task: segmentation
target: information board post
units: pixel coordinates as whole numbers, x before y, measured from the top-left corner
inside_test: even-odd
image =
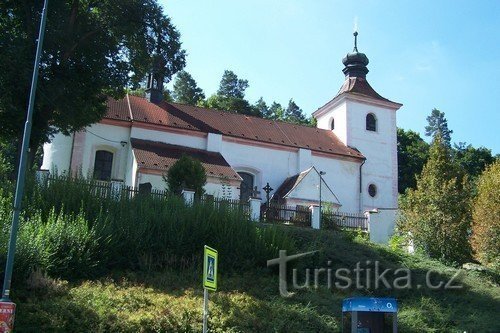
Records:
[[[208,329],[207,321],[208,319],[208,298],[209,296],[208,289],[204,288],[204,300],[203,319],[203,333],[207,333]]]
[[[203,275],[204,298],[203,313],[203,333],[208,333],[208,303],[209,291],[217,291],[218,254],[217,250],[205,245],[204,248]]]

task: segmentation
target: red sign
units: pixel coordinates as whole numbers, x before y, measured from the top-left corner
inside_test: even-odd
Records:
[[[15,303],[9,302],[0,302],[0,333],[8,333],[13,332],[14,322],[15,310],[16,306]]]

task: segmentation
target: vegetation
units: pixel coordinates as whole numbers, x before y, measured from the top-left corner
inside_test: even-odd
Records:
[[[401,195],[409,188],[415,189],[417,176],[420,174],[428,158],[429,150],[429,145],[421,138],[419,134],[411,130],[406,131],[398,127],[397,132],[398,162],[398,190]]]
[[[206,183],[206,173],[204,168],[200,161],[197,160],[186,155],[182,155],[180,159],[174,163],[168,171],[167,175],[163,177],[168,186],[168,190],[175,194],[180,194],[183,189],[192,189],[198,196],[204,194],[204,186]]]
[[[220,256],[220,290],[210,296],[210,326],[213,332],[339,332],[341,325],[341,300],[354,295],[393,296],[398,298],[401,308],[399,315],[400,330],[406,332],[434,331],[438,332],[499,331],[498,323],[492,320],[499,305],[498,275],[488,271],[461,272],[455,283],[463,285],[462,289],[448,290],[427,288],[425,284],[425,273],[432,269],[434,278],[447,281],[459,271],[435,261],[370,244],[360,232],[319,231],[290,227],[285,229],[251,223],[238,211],[197,203],[191,208],[175,197],[159,198],[143,195],[130,198],[107,192],[98,194],[91,180],[61,178],[38,186],[29,178],[16,258],[13,297],[18,306],[16,324],[17,331],[126,332],[198,332],[201,326],[202,292],[200,280],[202,245],[208,244],[218,249]],[[317,254],[289,263],[289,267],[298,269],[301,284],[306,268],[354,268],[357,262],[372,266],[378,260],[381,269],[410,268],[413,285],[421,284],[423,288],[401,289],[378,289],[373,287],[340,289],[327,287],[326,274],[321,276],[319,288],[309,287],[293,291],[293,297],[283,298],[279,296],[277,268],[265,268],[266,260],[277,257],[279,249],[286,249],[290,253],[318,250]],[[6,244],[12,197],[11,193],[0,190],[0,242]],[[5,248],[1,248],[0,254],[2,269],[5,259]],[[362,282],[367,278],[365,271],[361,275]],[[394,277],[387,278],[393,284]]]
[[[497,161],[484,172],[479,179],[478,184],[478,193],[474,203],[472,232],[473,230],[472,244],[476,258],[482,263],[491,267],[497,271],[500,271],[500,172],[500,161]]]
[[[443,143],[445,145],[449,148],[451,147],[451,135],[453,131],[448,129],[447,118],[446,120],[444,112],[439,111],[438,109],[434,108],[431,113],[431,115],[427,117],[428,124],[425,128],[425,132],[426,136],[430,136],[430,137],[434,138],[438,135],[440,136]]]
[[[172,94],[175,102],[185,104],[191,105],[195,105],[199,102],[205,98],[205,96],[201,88],[198,87],[196,82],[191,75],[187,72],[183,70],[178,73],[174,82]]]
[[[295,240],[298,251],[320,250],[316,255],[302,259],[296,265],[300,276],[304,275],[304,268],[324,267],[329,260],[333,269],[341,267],[354,268],[357,262],[380,261],[381,269],[406,267],[411,270],[414,285],[422,283],[423,288],[398,290],[350,290],[328,289],[324,283],[317,289],[311,287],[297,290],[291,298],[279,297],[277,275],[268,269],[254,267],[250,270],[240,270],[237,275],[220,270],[219,291],[210,294],[210,311],[209,326],[212,332],[341,332],[341,300],[354,295],[387,296],[397,297],[400,307],[398,318],[400,331],[408,333],[419,332],[497,332],[500,328],[499,322],[494,320],[500,297],[498,279],[481,272],[462,271],[456,281],[464,288],[452,290],[433,290],[425,287],[425,272],[432,269],[434,278],[447,280],[459,271],[416,255],[407,255],[376,246],[342,233],[289,228],[287,233]],[[101,279],[69,282],[47,278],[40,274],[34,274],[25,288],[15,290],[15,300],[18,304],[16,327],[20,332],[38,330],[48,331],[95,332],[200,332],[201,326],[203,295],[199,271],[188,268],[179,270],[120,272],[116,271]]]
[[[467,180],[460,171],[458,167],[452,163],[449,148],[441,139],[440,135],[436,135],[430,149],[430,157],[421,174],[417,179],[417,190],[408,189],[400,204],[400,214],[399,229],[411,238],[417,248],[430,256],[448,262],[463,263],[471,259],[471,252],[469,238],[469,233],[471,221],[470,191],[467,187]]]
[[[124,2],[109,0],[97,1],[55,1],[50,4],[43,47],[30,147],[33,152],[57,130],[67,134],[100,120],[106,111],[105,102],[107,96],[122,97],[128,84],[138,84],[153,68],[160,85],[168,81],[174,73],[185,66],[185,53],[181,48],[179,34],[156,0],[145,1],[133,0]],[[43,1],[1,1],[0,9],[0,92],[0,140],[10,140],[22,137],[26,113],[19,110],[26,110],[33,68],[33,61]]]

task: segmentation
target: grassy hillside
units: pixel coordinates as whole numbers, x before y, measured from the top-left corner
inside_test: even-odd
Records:
[[[465,287],[459,290],[432,290],[428,288],[398,290],[346,290],[330,289],[324,284],[318,289],[311,288],[298,291],[290,298],[282,298],[278,291],[278,277],[274,269],[257,268],[238,273],[224,274],[220,277],[220,291],[211,294],[210,305],[211,312],[210,325],[212,332],[340,332],[341,302],[343,298],[355,295],[396,296],[400,302],[399,323],[402,332],[500,332],[500,323],[496,318],[500,303],[500,290],[497,277],[479,272],[464,271],[457,281]],[[102,332],[195,332],[201,331],[202,304],[201,273],[194,268],[180,271],[144,272],[115,272],[103,278],[70,283],[37,277],[31,278],[30,287],[16,293],[16,300],[19,304],[17,323],[17,331]],[[296,242],[297,251],[320,250],[314,256],[302,259],[294,266],[303,273],[303,268],[323,267],[324,263],[331,260],[331,267],[353,267],[359,261],[380,261],[381,267],[388,268],[408,267],[411,271],[414,284],[425,283],[425,271],[434,270],[433,277],[449,279],[456,271],[437,262],[415,256],[407,255],[369,244],[360,237],[333,232],[296,229],[286,230]]]

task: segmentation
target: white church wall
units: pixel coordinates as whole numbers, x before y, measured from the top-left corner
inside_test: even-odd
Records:
[[[111,178],[117,180],[125,180],[126,174],[127,158],[130,151],[130,128],[103,124],[94,124],[89,127],[87,127],[81,168],[84,176],[91,176],[93,171],[96,151],[101,150],[106,150],[113,153],[113,162]],[[121,141],[126,142],[126,144],[122,145]]]
[[[199,149],[205,150],[207,146],[207,139],[203,136],[199,136],[197,132],[193,132],[193,135],[189,135],[156,130],[141,128],[133,126],[131,132],[131,137],[150,141],[154,141],[161,142],[169,144],[178,145]]]
[[[347,144],[358,149],[366,158],[366,162],[363,168],[363,181],[362,188],[364,209],[381,208],[393,208],[397,207],[397,158],[396,111],[372,105],[368,105],[353,101],[348,101],[349,133],[348,132]],[[377,131],[366,131],[366,115],[373,112],[377,121]],[[372,198],[368,193],[368,186],[373,183],[377,188],[377,194]]]
[[[337,197],[341,205],[339,211],[352,213],[360,211],[359,202],[359,166],[361,162],[333,159],[313,154],[313,163],[318,172],[323,171],[327,173],[322,177]]]
[[[332,119],[334,119],[334,127],[333,132],[343,143],[347,143],[347,131],[348,125],[347,110],[346,103],[338,103],[328,107],[327,108],[328,111],[324,111],[318,120],[317,127],[322,129],[331,130]]]
[[[292,151],[274,148],[258,146],[236,142],[223,138],[221,153],[226,160],[233,168],[237,172],[242,171],[249,172],[255,175],[254,184],[261,193],[260,196],[265,199],[265,194],[262,189],[268,181],[270,185],[275,191],[283,182],[288,177],[296,174],[304,170],[298,170],[298,150]]]
[[[50,142],[43,145],[43,161],[41,169],[48,170],[51,172],[56,171],[60,174],[64,172],[68,172],[70,165],[71,154],[73,138],[73,134],[67,136],[60,133],[56,133]]]
[[[152,187],[152,189],[156,190],[160,190],[162,191],[166,189],[166,184],[163,180],[161,175],[151,174],[147,173],[143,173],[139,170],[137,178],[137,182],[136,187],[139,187],[140,184],[149,183],[151,183]]]
[[[312,169],[291,192],[288,196],[292,200],[287,200],[287,202],[295,202],[299,199],[302,199],[311,203],[318,203],[320,195],[320,177],[318,173]],[[326,185],[325,179],[323,179],[321,189],[321,201],[324,203],[328,202],[333,204],[337,208],[337,199],[328,188]]]

